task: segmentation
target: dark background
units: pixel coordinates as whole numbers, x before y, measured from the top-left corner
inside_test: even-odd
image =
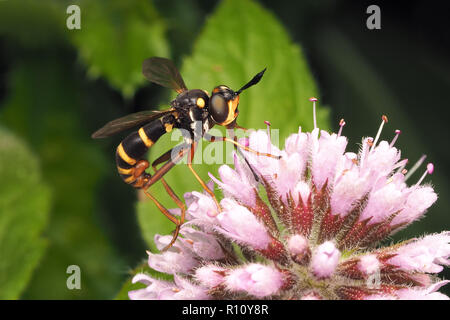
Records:
[[[384,113],[388,116],[389,122],[384,131],[384,138],[389,140],[395,129],[402,129],[402,133],[396,145],[402,150],[402,155],[414,163],[424,152],[435,165],[435,172],[431,179],[439,198],[426,217],[395,236],[394,240],[450,229],[449,202],[448,96],[450,88],[450,31],[448,26],[449,6],[441,1],[270,1],[260,2],[277,17],[288,31],[294,41],[301,45],[317,82],[322,99],[321,103],[330,106],[332,127],[336,131],[340,119],[345,117],[346,123],[344,134],[350,138],[349,147],[356,151],[362,136],[375,135]],[[88,80],[81,65],[77,63],[77,52],[61,39],[65,35],[50,32],[34,43],[25,41],[19,36],[15,37],[11,26],[4,24],[0,31],[0,111],[14,90],[12,78],[17,67],[54,64],[65,65],[66,78],[76,86],[77,90],[73,97],[82,102],[75,112],[85,132],[90,133],[114,117],[142,110],[147,106],[160,104],[167,92],[156,86],[147,86],[139,89],[133,97],[125,98],[117,91],[111,88],[104,79]],[[133,267],[141,261],[146,248],[134,217],[135,195],[133,190],[118,180],[113,165],[104,163],[100,182],[93,187],[95,198],[92,211],[95,221],[121,262],[121,268]],[[168,20],[168,33],[172,54],[177,63],[182,62],[182,57],[190,54],[194,42],[206,18],[215,8],[215,1],[158,1],[153,1],[161,16]],[[381,7],[381,30],[367,30],[366,25],[366,9],[371,3]],[[102,160],[108,159],[121,137],[117,137],[95,147],[101,149]],[[3,124],[15,131],[33,146],[33,137],[16,128],[9,119]],[[38,298],[39,293],[31,289],[24,293],[24,298]],[[40,120],[51,115],[52,109],[38,110]],[[414,184],[423,172],[422,167],[410,180]],[[25,22],[17,27],[16,32],[27,31],[28,26]],[[33,123],[33,130],[40,131],[40,123]],[[96,297],[109,297],[109,292],[103,292]],[[46,23],[35,18],[37,26]],[[38,67],[30,70],[46,71]],[[443,276],[449,278],[448,270]],[[32,99],[41,99],[39,94]]]

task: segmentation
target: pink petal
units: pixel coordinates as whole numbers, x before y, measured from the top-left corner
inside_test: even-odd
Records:
[[[167,273],[171,274],[179,272],[183,273],[187,273],[198,265],[198,262],[195,258],[192,251],[185,247],[181,242],[177,240],[175,244],[165,252],[158,254],[154,254],[150,252],[147,252],[149,256],[148,259],[148,263],[151,268],[158,271]],[[166,239],[171,237],[169,235]]]
[[[449,297],[437,291],[440,287],[446,284],[450,282],[450,281],[446,280],[445,281],[441,281],[425,289],[417,289],[411,288],[399,290],[396,293],[401,300],[450,300]]]
[[[328,132],[321,130],[321,136],[318,141],[318,145],[312,150],[312,174],[314,182],[317,188],[320,189],[328,179],[329,184],[332,184],[334,180],[336,168],[339,161],[345,150],[347,143],[347,139],[342,136],[339,137],[335,134],[330,135]]]
[[[409,223],[414,221],[420,218],[431,205],[437,200],[437,196],[433,189],[429,186],[420,186],[418,187],[413,187],[407,198],[404,206],[401,212],[392,220],[391,225],[394,225],[402,223]]]
[[[192,246],[192,251],[196,254],[201,258],[207,260],[219,260],[225,258],[222,248],[214,236],[210,234],[200,231],[194,229],[189,227],[183,227],[180,232],[184,237],[190,240],[188,243]]]
[[[225,278],[225,283],[228,290],[233,291],[243,291],[249,294],[260,298],[273,295],[283,286],[283,275],[275,269],[271,267],[259,264],[249,264],[247,266],[232,270]]]
[[[226,198],[221,201],[221,205],[224,210],[217,217],[219,223],[219,227],[216,227],[216,230],[233,239],[244,244],[249,245],[256,249],[266,249],[271,240],[270,236],[265,227],[248,209],[240,205],[236,201]]]
[[[367,205],[360,216],[359,220],[364,220],[371,217],[369,224],[371,224],[384,221],[386,219],[391,215],[399,211],[403,208],[407,196],[407,192],[405,192],[404,183],[396,183],[396,181],[381,179],[378,183],[382,185],[379,189],[371,191]]]
[[[410,243],[404,245],[398,248],[394,253],[398,254],[386,262],[398,267],[402,270],[409,271],[415,271],[431,273],[440,273],[443,269],[442,265],[448,265],[450,262],[448,259],[450,255],[450,232],[444,232],[437,234],[429,235]]]
[[[226,270],[227,269],[214,265],[208,265],[196,269],[195,274],[195,279],[201,283],[204,286],[208,288],[212,288],[221,284],[224,280],[224,275],[223,275]]]
[[[367,255],[361,256],[360,260],[358,262],[357,266],[360,271],[367,275],[370,275],[380,271],[380,263],[375,254],[367,254]]]
[[[288,240],[288,249],[292,255],[304,254],[308,249],[309,251],[309,245],[308,240],[304,237],[300,235],[292,235]]]

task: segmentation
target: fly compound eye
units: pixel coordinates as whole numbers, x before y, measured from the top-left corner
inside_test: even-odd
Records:
[[[227,103],[227,102],[224,97],[220,94],[213,94],[212,98],[211,99],[209,107],[211,116],[216,123],[220,124],[224,122],[225,122],[228,117],[229,109]]]

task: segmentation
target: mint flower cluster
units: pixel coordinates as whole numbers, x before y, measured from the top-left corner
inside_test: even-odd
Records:
[[[382,129],[388,118],[384,117],[376,138],[364,137],[358,153],[346,152],[347,138],[341,135],[345,122],[341,120],[339,133],[330,133],[316,128],[311,132],[298,132],[287,137],[283,151],[271,144],[269,134],[263,130],[253,132],[240,142],[259,152],[282,156],[278,159],[258,155],[242,150],[243,158],[234,153],[234,168],[224,165],[220,167],[217,178],[210,174],[212,180],[209,185],[212,190],[215,183],[223,192],[220,211],[209,194],[195,191],[185,194],[187,222],[181,228],[181,235],[170,249],[158,254],[148,252],[148,264],[152,269],[173,275],[173,281],[159,280],[143,273],[135,275],[132,281],[146,284],[145,288],[128,292],[130,299],[449,299],[438,289],[449,282],[438,278],[437,274],[450,263],[450,231],[429,235],[382,247],[383,240],[422,217],[428,208],[438,199],[431,185],[422,183],[427,175],[433,172],[433,164],[428,164],[422,176],[416,184],[409,185],[405,182],[411,173],[406,170],[407,159],[402,159],[400,151],[394,146],[400,132],[396,131],[392,141],[379,141]],[[154,237],[156,245],[160,250],[170,242],[171,236],[158,236]]]

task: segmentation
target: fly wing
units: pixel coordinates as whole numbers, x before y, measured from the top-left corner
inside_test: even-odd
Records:
[[[159,57],[152,57],[144,60],[142,70],[143,74],[149,81],[174,90],[178,93],[188,90],[178,70],[172,61],[168,59]]]
[[[134,127],[140,124],[148,122],[152,120],[157,119],[165,115],[172,113],[174,110],[173,108],[165,110],[159,111],[158,110],[144,111],[131,114],[114,120],[109,122],[104,126],[92,134],[92,138],[96,139],[108,137],[113,135],[124,130]]]

